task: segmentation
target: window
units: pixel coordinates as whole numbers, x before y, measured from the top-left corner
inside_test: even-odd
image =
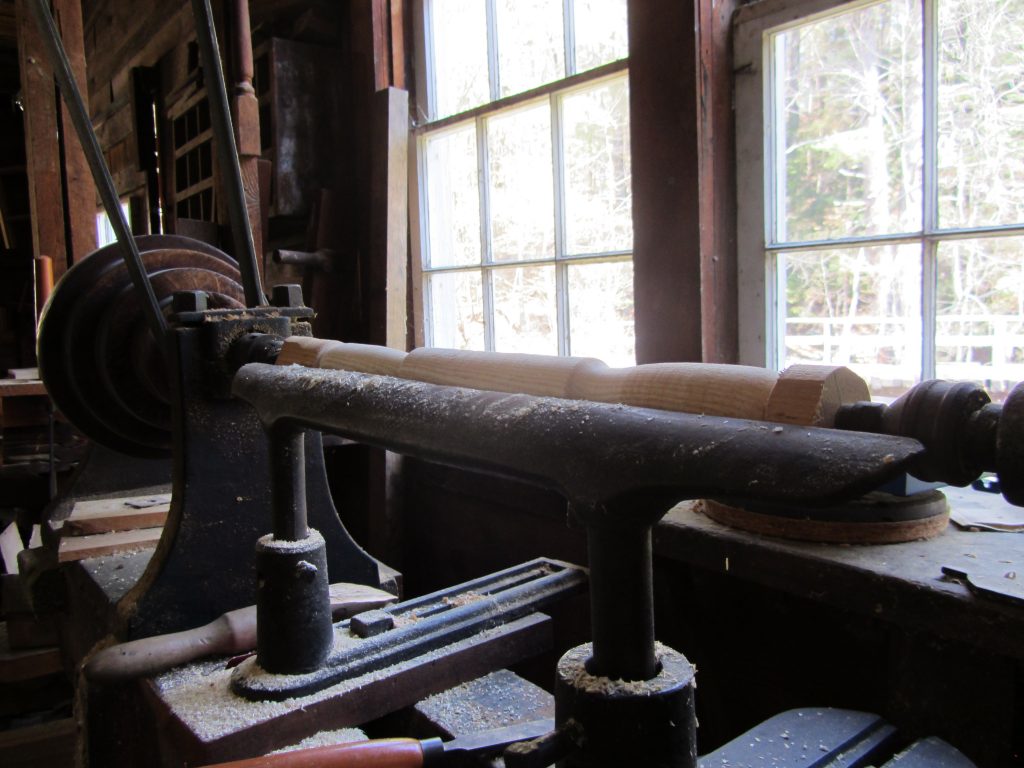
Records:
[[[95,216],[96,226],[96,245],[97,249],[101,248],[117,241],[117,237],[110,220],[104,210],[100,210]],[[122,211],[126,221],[131,222],[130,207],[130,202],[126,199],[121,199],[120,203]]]
[[[780,367],[800,362],[847,364],[867,379],[876,395],[895,395],[922,378],[978,380],[1000,400],[1024,374],[1024,43],[1024,0],[889,0],[847,3],[823,0],[784,4],[769,0],[741,11],[735,42],[741,307],[740,328],[742,361]]]
[[[419,245],[422,261],[426,344],[450,348],[596,356],[613,365],[632,365],[635,359],[632,303],[632,225],[625,0],[424,0],[420,37],[425,76],[417,91],[427,96],[419,111],[425,122],[417,128]]]

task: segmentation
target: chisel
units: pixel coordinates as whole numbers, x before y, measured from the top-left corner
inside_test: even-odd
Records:
[[[211,765],[205,768],[426,768],[446,765],[450,759],[472,755],[496,754],[512,743],[536,739],[549,733],[554,729],[554,718],[545,718],[505,727],[461,736],[446,742],[438,738],[422,740],[406,738],[378,739],[318,747]]]

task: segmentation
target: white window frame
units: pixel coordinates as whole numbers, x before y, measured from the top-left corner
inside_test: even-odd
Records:
[[[546,266],[554,266],[558,356],[572,355],[570,336],[568,270],[570,265],[633,262],[633,249],[577,254],[566,254],[565,187],[562,172],[564,161],[561,102],[564,97],[625,76],[628,82],[628,57],[579,73],[575,72],[575,44],[572,25],[565,25],[563,42],[567,77],[502,99],[498,72],[494,0],[487,0],[489,102],[461,113],[430,121],[435,112],[433,80],[431,26],[429,17],[431,0],[414,0],[414,33],[416,44],[416,119],[414,125],[415,140],[410,143],[410,223],[412,252],[422,289],[414,308],[417,318],[422,318],[422,342],[433,347],[432,308],[428,281],[430,275],[448,273],[478,273],[482,281],[484,338],[486,351],[495,350],[494,299],[490,274],[496,270]],[[488,218],[490,214],[486,130],[486,119],[540,103],[549,101],[551,120],[554,220],[554,254],[548,258],[498,261],[494,259]],[[429,267],[428,215],[423,186],[427,177],[425,144],[428,136],[469,125],[475,123],[482,259],[478,264]],[[563,0],[563,18],[572,18],[574,0]]]
[[[785,309],[784,276],[778,273],[778,253],[857,245],[921,244],[922,250],[922,357],[919,374],[924,379],[936,377],[936,256],[939,242],[968,238],[1024,235],[1024,224],[967,228],[942,228],[938,226],[938,200],[935,176],[937,164],[935,110],[937,91],[936,0],[921,0],[923,16],[923,105],[924,111],[922,195],[922,227],[921,231],[875,236],[837,238],[823,241],[773,242],[774,211],[766,210],[766,201],[776,201],[777,184],[772,163],[770,122],[775,109],[765,79],[773,67],[768,35],[821,18],[886,1],[880,0],[768,0],[744,7],[737,13],[734,40],[737,200],[737,240],[739,307],[738,321],[740,362],[777,369],[783,356]]]

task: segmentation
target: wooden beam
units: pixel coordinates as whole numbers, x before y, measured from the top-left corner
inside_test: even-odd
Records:
[[[58,280],[67,268],[59,147],[55,139],[57,135],[56,89],[51,69],[47,65],[42,42],[26,0],[15,0],[17,20],[19,58],[26,141],[26,170],[28,179],[33,249],[34,255],[50,255],[53,259],[54,280]]]
[[[76,263],[96,249],[97,192],[86,157],[72,124],[70,114],[61,100],[62,124],[61,138],[63,145],[67,209],[66,214],[71,240],[69,249],[71,262]],[[84,47],[82,12],[80,0],[53,0],[53,13],[80,92],[84,103],[89,104]]]
[[[732,83],[731,17],[738,4],[737,0],[698,0],[698,90],[699,216],[700,228],[702,320],[702,358],[705,362],[734,363],[738,362],[738,324],[735,153]]]
[[[701,315],[698,184],[696,73],[694,0],[628,0],[628,15],[630,65],[631,163],[633,178],[634,264],[634,291],[637,363],[701,360]]]
[[[728,27],[735,0],[629,0],[630,103],[633,188],[635,309],[638,363],[681,361],[734,362],[736,358],[736,326],[734,210],[729,42]]]
[[[403,350],[407,347],[408,204],[408,153],[409,125],[408,92],[395,88],[387,88],[374,94],[371,137],[372,147],[370,186],[371,214],[371,247],[369,268],[370,331],[369,342]]]

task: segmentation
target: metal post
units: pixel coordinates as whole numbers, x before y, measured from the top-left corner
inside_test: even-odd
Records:
[[[655,652],[651,526],[590,526],[587,531],[588,551],[591,585],[591,624],[593,653],[586,666],[591,674],[616,680],[635,681],[650,680],[658,674],[659,668]]]
[[[252,307],[267,305],[260,283],[254,240],[250,228],[235,139],[231,124],[230,112],[223,71],[209,0],[192,0],[198,43],[208,95],[218,163],[224,178],[226,199],[236,258],[239,263],[247,305]]]
[[[279,424],[270,430],[269,440],[270,450],[271,490],[273,517],[273,535],[276,540],[301,541],[309,535],[307,521],[304,430],[285,424]]]

